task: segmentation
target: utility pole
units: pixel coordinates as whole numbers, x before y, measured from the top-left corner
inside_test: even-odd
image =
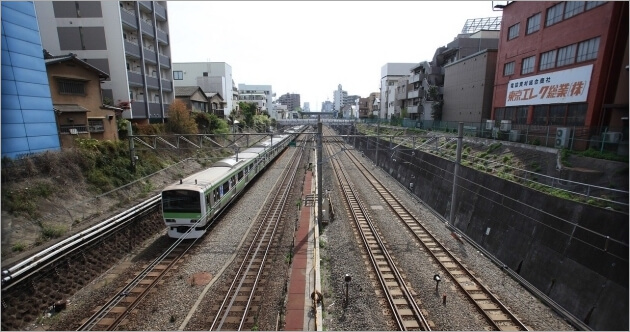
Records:
[[[449,222],[451,226],[454,226],[455,211],[457,202],[456,203],[457,187],[457,181],[459,173],[459,167],[461,160],[461,156],[463,133],[463,122],[459,122],[458,125],[457,146],[456,157],[456,161],[454,167],[452,194],[450,210]]]
[[[131,167],[133,172],[135,172],[136,166],[136,162],[135,149],[133,139],[132,128],[131,121],[128,121],[127,126],[127,130],[129,139],[130,159]]]
[[[317,218],[318,228],[321,232],[322,229],[321,224],[322,215],[323,211],[322,206],[322,189],[323,191],[322,174],[323,163],[322,154],[322,128],[321,115],[318,115],[317,132],[317,185],[318,205]]]

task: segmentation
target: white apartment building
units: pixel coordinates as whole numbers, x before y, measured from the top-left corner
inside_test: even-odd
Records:
[[[333,101],[334,105],[334,109],[332,109],[336,112],[340,112],[345,103],[346,98],[348,94],[347,91],[344,91],[341,84],[339,84],[337,90],[334,91]]]
[[[389,119],[394,114],[396,105],[396,92],[399,80],[401,78],[410,76],[411,68],[417,65],[417,63],[387,63],[381,67],[380,101],[380,110],[378,116],[382,119]]]
[[[261,111],[267,111],[271,118],[277,119],[277,115],[272,107],[273,103],[273,98],[275,95],[272,90],[272,85],[254,85],[242,84],[238,83],[239,97],[239,102],[243,102],[250,103],[254,102],[258,104]]]
[[[162,123],[168,115],[168,109],[175,96],[172,79],[167,2],[162,1],[34,1],[43,48],[53,55],[61,55],[73,53],[79,58],[108,74],[110,78],[101,84],[103,99],[108,99],[115,106],[122,102],[132,101],[131,108],[123,112],[122,117],[139,122]]]
[[[232,67],[225,62],[186,62],[184,63],[173,63],[173,81],[175,86],[199,86],[206,93],[219,93],[223,98],[227,105],[223,112],[226,119],[238,106],[234,104],[233,91],[233,86]]]

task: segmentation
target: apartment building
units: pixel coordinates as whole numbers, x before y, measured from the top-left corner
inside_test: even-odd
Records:
[[[61,149],[61,145],[58,133],[46,68],[44,61],[40,35],[34,3],[23,1],[18,2],[1,1],[2,49],[1,64],[2,68],[1,85],[1,157],[17,158],[47,151],[57,151]]]
[[[131,102],[131,107],[123,112],[122,117],[139,123],[163,123],[168,116],[168,108],[174,97],[172,77],[168,19],[166,1],[36,1],[35,5],[42,41],[42,47],[52,54],[76,54],[78,58],[107,73],[110,77],[102,85],[104,101],[115,106],[122,102]]]
[[[284,105],[286,105],[288,110],[293,111],[300,108],[301,103],[300,98],[300,94],[286,93],[278,98],[277,103]]]
[[[227,62],[190,62],[180,63],[176,62],[172,64],[173,68],[173,82],[175,87],[182,86],[199,86],[206,94],[219,93],[223,98],[226,104],[225,108],[218,111],[222,118],[227,118],[236,109],[237,103],[234,102],[234,92],[233,87],[234,83],[232,73],[232,68]]]
[[[322,101],[321,112],[332,112],[334,107],[334,103],[328,100],[323,102]]]
[[[510,121],[512,128],[527,125],[551,126],[562,136],[557,142],[556,147],[566,147],[570,138],[574,139],[572,149],[587,149],[589,142],[605,140],[615,144],[628,137],[628,2],[585,1],[541,2],[515,1],[503,6],[503,19],[498,52],[495,79],[492,118],[496,121]]]
[[[340,112],[345,104],[345,100],[348,95],[347,91],[344,91],[341,84],[339,84],[337,90],[333,90],[333,104],[334,106],[333,111],[338,112]]]
[[[382,119],[389,119],[395,114],[396,98],[396,93],[400,78],[406,78],[410,75],[411,68],[417,65],[417,63],[387,63],[381,67],[380,99],[380,108],[378,117]]]

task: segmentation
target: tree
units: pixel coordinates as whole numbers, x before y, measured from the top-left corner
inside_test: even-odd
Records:
[[[438,121],[441,120],[442,116],[443,101],[440,97],[438,87],[434,85],[433,85],[429,87],[428,92],[428,96],[431,101],[433,101],[432,106],[432,110],[431,114],[433,119]]]
[[[174,133],[181,134],[197,134],[198,132],[197,124],[194,119],[191,115],[191,111],[187,108],[185,103],[181,100],[175,99],[170,105],[168,115],[169,115],[168,120],[166,124],[166,130]]]
[[[230,131],[229,126],[226,120],[221,119],[214,114],[208,113],[196,113],[194,117],[194,121],[196,122],[198,130],[202,133],[219,134],[229,133]]]

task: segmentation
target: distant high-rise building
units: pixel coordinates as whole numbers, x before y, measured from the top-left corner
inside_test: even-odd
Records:
[[[322,102],[321,112],[332,112],[334,107],[332,102],[330,101],[324,101],[326,102]]]
[[[52,101],[34,4],[26,1],[1,1],[2,40],[1,115],[2,132],[1,137],[1,151],[2,157],[16,158],[51,150],[60,150],[60,143]]]
[[[334,106],[334,111],[336,112],[340,112],[345,104],[347,95],[348,95],[347,92],[342,89],[342,85],[340,84],[339,83],[337,90],[334,91],[334,100],[333,98]]]
[[[303,111],[306,112],[310,112],[310,103],[308,102],[304,102]]]
[[[291,111],[295,111],[300,108],[301,103],[300,100],[300,94],[298,94],[286,93],[278,98],[278,103],[283,104],[281,105],[286,105],[288,110]]]
[[[122,102],[132,101],[130,109],[123,112],[122,116],[135,122],[162,123],[168,115],[168,107],[174,98],[171,66],[167,1],[36,1],[35,6],[41,34],[43,47],[52,54],[63,54],[74,53],[80,59],[107,73],[110,78],[101,84],[103,99],[116,105]]]

